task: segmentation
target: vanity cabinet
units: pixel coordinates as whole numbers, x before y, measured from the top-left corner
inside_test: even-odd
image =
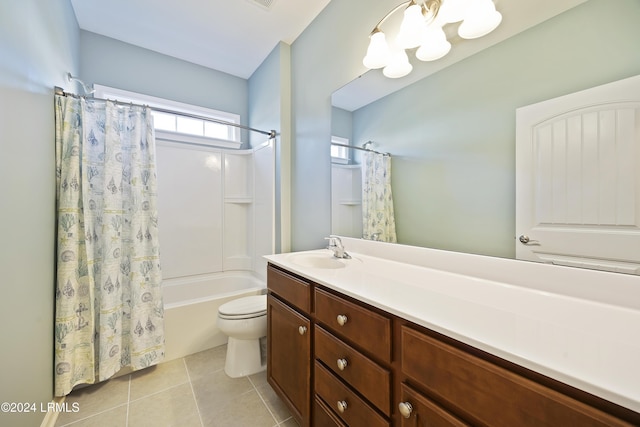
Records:
[[[267,378],[268,382],[276,392],[285,402],[294,416],[303,427],[310,427],[311,404],[312,324],[309,316],[310,298],[310,284],[299,278],[269,266],[268,273],[269,293],[267,297]]]
[[[268,381],[291,410],[302,426],[331,427],[388,427],[537,426],[569,426],[592,427],[640,425],[640,414],[607,401],[487,353],[290,273],[279,267],[268,265]]]

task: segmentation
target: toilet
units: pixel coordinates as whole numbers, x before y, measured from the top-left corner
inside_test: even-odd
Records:
[[[266,365],[262,359],[261,338],[266,337],[267,331],[266,305],[267,305],[266,295],[258,295],[239,298],[221,305],[218,310],[217,323],[218,328],[228,337],[227,351],[225,365],[225,372],[229,377],[236,378],[251,375],[266,369]]]

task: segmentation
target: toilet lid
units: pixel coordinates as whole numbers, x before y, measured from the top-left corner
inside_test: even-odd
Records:
[[[257,295],[255,296],[251,296],[239,298],[226,303],[220,306],[218,310],[221,315],[230,316],[252,315],[251,318],[258,314],[266,313],[266,295]]]

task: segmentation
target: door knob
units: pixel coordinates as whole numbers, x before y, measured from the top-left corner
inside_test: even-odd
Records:
[[[539,245],[539,241],[530,239],[530,237],[526,235],[520,235],[519,238],[518,238],[521,243],[526,245],[529,244],[535,245]]]
[[[337,402],[337,408],[340,413],[344,413],[348,406],[346,401],[342,400]]]
[[[299,326],[298,331],[300,335],[305,335],[305,334],[307,331],[307,327],[305,326]]]

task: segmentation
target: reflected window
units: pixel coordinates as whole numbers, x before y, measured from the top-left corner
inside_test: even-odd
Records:
[[[350,148],[342,146],[345,145],[349,145],[349,140],[350,139],[336,136],[331,136],[331,159],[332,163],[348,164],[350,159],[349,154]]]

